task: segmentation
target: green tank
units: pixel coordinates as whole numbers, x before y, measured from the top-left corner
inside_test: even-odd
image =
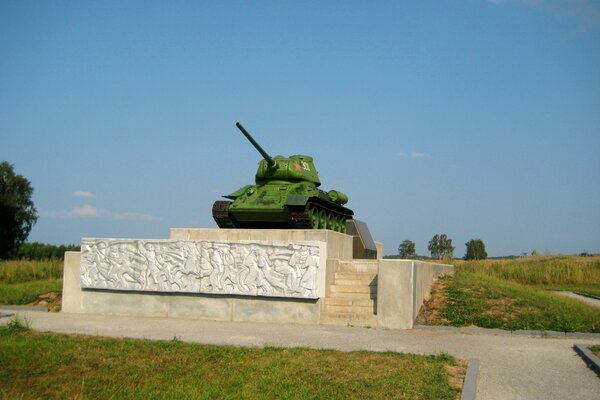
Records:
[[[321,184],[312,157],[305,155],[294,155],[286,158],[281,156],[271,157],[252,137],[239,122],[235,124],[263,157],[259,163],[254,185],[247,185],[224,197],[233,201],[215,201],[212,211],[214,220],[220,228],[277,228],[300,229],[329,229],[346,234],[346,220],[352,219],[353,211],[343,206],[349,199],[344,193],[334,190],[326,192],[318,188]]]

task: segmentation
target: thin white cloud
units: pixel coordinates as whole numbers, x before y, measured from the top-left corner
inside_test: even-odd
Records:
[[[85,198],[94,198],[95,196],[94,194],[88,191],[87,191],[77,190],[79,191],[75,191],[73,194],[74,197]]]
[[[100,214],[97,208],[93,206],[89,205],[84,205],[84,206],[76,208],[70,211],[70,214],[74,217],[96,217]]]
[[[415,152],[411,154],[410,158],[414,160],[417,159],[428,159],[433,157],[430,154],[422,152]]]
[[[40,209],[40,214],[42,217],[55,218],[79,218],[96,217],[99,215],[99,211],[96,207],[89,205],[83,205],[85,206],[75,208],[69,211],[63,210],[55,211],[57,210],[48,210]]]
[[[40,216],[50,218],[83,218],[106,217],[119,220],[142,221],[158,221],[163,220],[159,217],[143,213],[131,212],[118,213],[106,210],[102,210],[90,205],[83,205],[85,206],[77,207],[69,211],[63,210],[48,210],[40,209]]]

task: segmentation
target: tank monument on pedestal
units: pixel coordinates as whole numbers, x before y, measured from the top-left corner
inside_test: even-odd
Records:
[[[67,252],[65,256],[62,312],[77,313],[193,318],[214,320],[314,324],[334,324],[399,329],[411,328],[434,279],[442,274],[452,272],[453,266],[409,260],[383,260],[383,245],[374,242],[365,222],[354,219],[354,212],[345,206],[349,197],[337,190],[323,191],[312,157],[304,155],[270,157],[240,123],[235,124],[262,156],[253,185],[247,185],[224,197],[229,200],[214,202],[212,212],[219,229],[173,228],[168,239],[83,238],[80,252]]]
[[[324,191],[319,188],[321,183],[311,155],[293,155],[287,158],[281,156],[271,157],[255,140],[238,121],[236,126],[263,157],[256,172],[254,185],[247,185],[224,197],[233,201],[216,201],[213,205],[212,212],[214,220],[220,228],[238,228],[257,229],[261,228],[284,229],[326,229],[342,233],[350,232],[358,237],[363,248],[357,253],[359,258],[376,259],[377,250],[366,224],[357,222],[352,219],[354,212],[344,206],[348,201],[348,195],[336,190]]]

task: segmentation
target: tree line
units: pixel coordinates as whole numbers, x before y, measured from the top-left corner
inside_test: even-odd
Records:
[[[433,259],[453,259],[455,247],[452,244],[452,239],[448,238],[446,234],[435,234],[428,244],[428,249]],[[464,257],[465,260],[470,260],[487,259],[487,254],[484,242],[480,239],[472,239],[466,243],[466,251]],[[398,257],[406,259],[417,258],[415,242],[409,240],[405,240],[399,245],[398,252]]]
[[[64,260],[64,253],[67,251],[80,251],[80,246],[76,245],[54,245],[35,242],[28,242],[20,245],[14,258],[19,259],[38,260],[57,259]]]

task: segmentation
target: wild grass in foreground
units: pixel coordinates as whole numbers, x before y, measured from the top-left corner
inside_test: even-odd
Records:
[[[321,350],[265,348],[266,349],[225,347],[188,344],[176,340],[158,342],[138,340],[81,337],[51,334],[39,334],[2,327],[0,333],[0,397],[5,399],[24,398],[30,399],[99,398],[138,399],[262,399],[266,398],[289,399],[315,399],[319,398],[346,399],[456,399],[459,395],[466,364],[447,355],[423,356],[390,353],[342,352]]]
[[[442,278],[436,293],[432,293],[432,299],[442,295],[443,300],[430,301],[426,304],[418,322],[430,325],[475,326],[487,328],[497,328],[511,330],[537,330],[569,332],[600,332],[600,310],[574,299],[560,297],[545,290],[490,276],[458,270],[454,276]]]
[[[597,357],[600,357],[600,345],[593,345],[588,347]]]

